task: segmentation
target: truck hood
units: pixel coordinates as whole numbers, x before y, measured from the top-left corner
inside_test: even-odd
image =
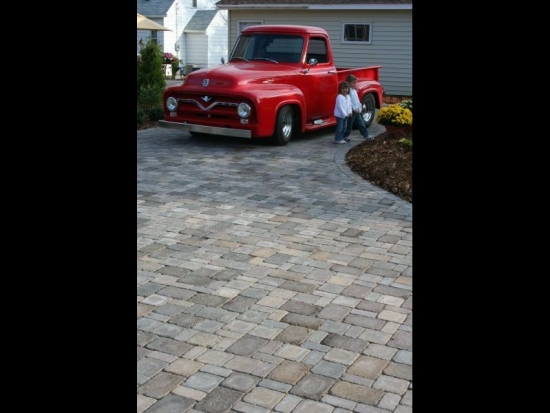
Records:
[[[212,68],[200,69],[192,72],[187,76],[183,86],[206,88],[233,88],[247,84],[268,84],[279,83],[280,79],[290,75],[294,76],[297,71],[301,69],[300,65],[277,64],[270,62],[256,62],[232,63]]]

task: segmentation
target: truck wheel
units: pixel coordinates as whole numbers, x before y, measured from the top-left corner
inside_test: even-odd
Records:
[[[290,140],[293,134],[294,116],[293,110],[291,106],[287,105],[282,107],[279,111],[277,115],[277,119],[275,127],[275,131],[273,136],[273,140],[277,145],[282,146],[287,144]]]
[[[375,119],[375,109],[376,111],[375,103],[375,99],[372,93],[367,93],[363,98],[363,105],[362,116],[366,127],[369,127]]]

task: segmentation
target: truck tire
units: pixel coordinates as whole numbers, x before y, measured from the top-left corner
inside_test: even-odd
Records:
[[[372,93],[368,93],[364,95],[362,107],[363,107],[362,114],[363,119],[366,127],[369,127],[373,122],[375,118],[376,110],[375,103],[375,99]]]
[[[294,114],[293,109],[290,105],[286,105],[281,108],[278,113],[275,126],[275,131],[273,136],[273,140],[277,145],[281,146],[285,145],[289,142],[291,138],[293,133],[294,121]]]

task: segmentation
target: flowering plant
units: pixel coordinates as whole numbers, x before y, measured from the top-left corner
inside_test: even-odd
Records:
[[[163,59],[163,63],[166,64],[177,64],[179,61],[179,59],[171,53],[167,52],[168,53],[164,53]]]
[[[407,99],[398,103],[398,105],[404,108],[406,108],[413,112],[413,103],[412,99]]]
[[[398,104],[393,104],[388,106],[383,107],[379,110],[377,115],[376,122],[381,125],[390,125],[399,126],[412,125],[412,112],[407,108],[402,107]]]

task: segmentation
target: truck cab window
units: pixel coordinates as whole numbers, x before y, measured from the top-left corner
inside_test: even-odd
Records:
[[[259,59],[271,60],[277,62],[298,63],[300,59],[304,41],[301,36],[278,34],[262,35],[242,35],[238,38],[230,58],[244,58],[248,60]]]
[[[306,63],[312,58],[317,59],[318,63],[328,63],[328,57],[326,44],[324,39],[320,38],[311,38],[309,44],[306,59]]]

